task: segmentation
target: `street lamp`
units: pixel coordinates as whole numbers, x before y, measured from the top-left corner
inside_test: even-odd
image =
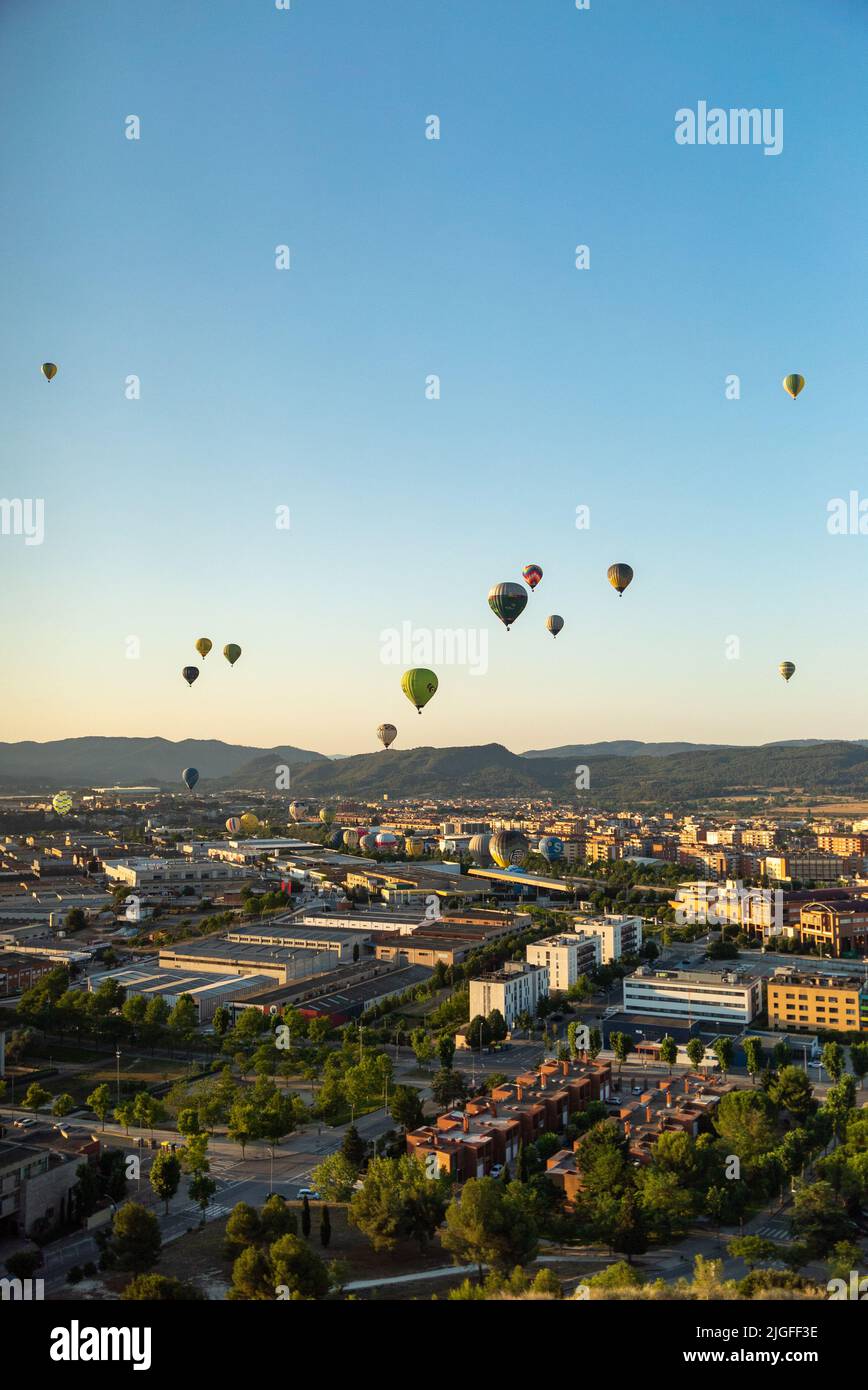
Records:
[[[119,1046],[116,1049],[116,1074],[117,1096],[117,1105],[120,1106],[120,1074],[119,1070],[121,1054],[121,1050]]]

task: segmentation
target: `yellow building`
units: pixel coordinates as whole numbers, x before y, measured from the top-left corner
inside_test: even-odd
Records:
[[[868,991],[858,977],[811,976],[783,969],[768,981],[767,1004],[769,1027],[786,1031],[831,1032],[849,1033],[868,1030]]]

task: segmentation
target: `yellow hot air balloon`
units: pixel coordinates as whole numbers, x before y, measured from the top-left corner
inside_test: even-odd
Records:
[[[260,822],[258,816],[251,812],[246,812],[241,816],[240,821],[241,828],[247,831],[252,831],[260,827]]]
[[[66,815],[72,808],[73,802],[72,798],[68,792],[64,791],[56,793],[52,800],[52,806],[56,813],[60,815]]]
[[[779,664],[779,673],[787,683],[795,672],[796,668],[793,662],[789,661],[784,661]]]
[[[620,597],[632,581],[634,574],[633,570],[628,564],[621,562],[610,566],[607,572],[608,579],[613,588],[617,591]]]
[[[805,380],[803,376],[794,373],[786,376],[783,380],[782,385],[787,392],[794,400],[805,386]]]
[[[50,382],[57,373],[58,369],[55,363],[46,362],[41,365],[41,370],[46,380]]]
[[[205,637],[201,637],[195,641],[195,648],[204,660],[212,648],[213,644],[210,638]]]

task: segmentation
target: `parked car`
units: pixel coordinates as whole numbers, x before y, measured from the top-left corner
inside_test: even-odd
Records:
[[[498,1179],[502,1176],[504,1169],[504,1164],[498,1163],[492,1166],[489,1176],[494,1179]]]
[[[633,1086],[632,1091],[633,1096],[639,1096],[643,1094],[643,1088],[640,1086]]]
[[[302,1200],[305,1196],[310,1200],[314,1200],[318,1201],[322,1200],[321,1195],[318,1191],[310,1187],[300,1187],[298,1193],[298,1198]]]
[[[19,1117],[13,1121],[14,1126],[24,1129],[29,1128],[37,1124],[37,1120],[33,1117]]]

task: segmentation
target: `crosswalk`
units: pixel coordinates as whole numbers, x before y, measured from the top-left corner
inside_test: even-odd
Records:
[[[775,1241],[787,1240],[790,1234],[787,1228],[777,1223],[768,1223],[752,1231],[751,1234]]]

